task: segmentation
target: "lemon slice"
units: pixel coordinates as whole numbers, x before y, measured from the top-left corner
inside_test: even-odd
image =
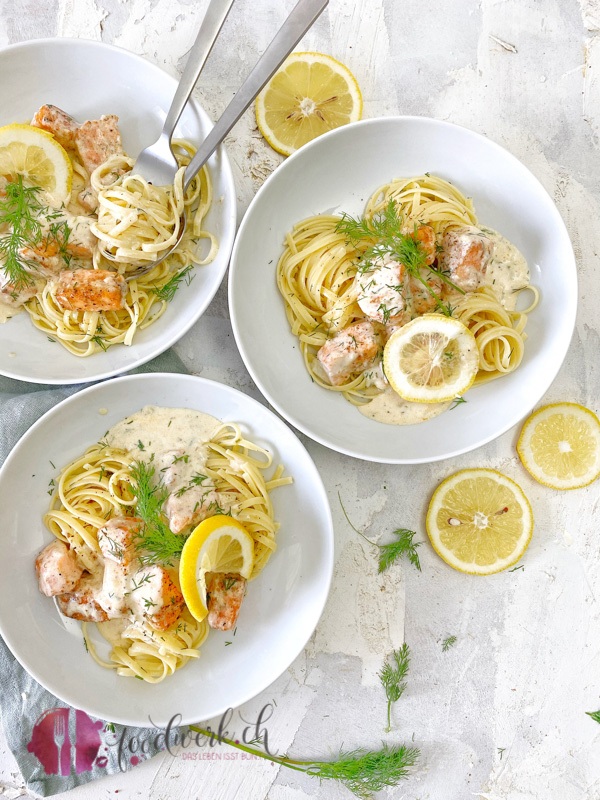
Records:
[[[386,376],[393,389],[405,400],[424,403],[434,403],[447,402],[467,391],[473,383],[479,367],[479,357],[475,338],[468,328],[456,319],[436,314],[428,314],[417,318],[403,326],[392,335],[385,346],[383,363]]]
[[[356,80],[348,68],[330,56],[313,52],[292,53],[259,94],[255,106],[257,124],[260,131],[269,144],[279,153],[289,155],[311,140],[328,131],[361,118],[362,112],[362,96]]]
[[[517,445],[518,454],[525,468],[538,482],[555,489],[574,489],[583,487],[597,479],[600,474],[600,421],[596,415],[588,409],[575,403],[559,403],[546,406],[536,411],[524,424]]]
[[[492,469],[466,469],[458,472],[444,480],[434,492],[427,511],[426,528],[433,547],[441,558],[450,566],[464,573],[486,575],[501,571],[514,564],[521,558],[529,543],[533,532],[533,516],[530,504],[520,487],[506,476]]]
[[[205,618],[208,612],[207,607],[206,572],[237,573],[248,580],[252,572],[254,561],[254,540],[241,524],[229,516],[218,515],[209,518],[200,523],[185,542],[181,556],[179,573],[181,590],[190,613],[200,621]]]
[[[40,187],[51,195],[57,203],[65,202],[70,195],[72,179],[72,163],[67,153],[51,134],[36,127],[24,124],[11,124],[0,128],[0,175],[12,182],[21,174],[27,185]]]

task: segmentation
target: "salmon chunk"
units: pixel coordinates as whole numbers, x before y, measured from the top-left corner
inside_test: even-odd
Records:
[[[105,115],[98,120],[86,121],[77,129],[75,137],[77,151],[84,166],[90,173],[114,155],[124,154],[118,124],[118,117],[114,115]]]
[[[37,294],[38,288],[34,281],[31,283],[17,288],[13,283],[9,282],[0,285],[0,302],[13,308],[20,308],[26,302]]]
[[[206,573],[206,583],[208,599],[208,622],[210,627],[220,630],[230,630],[235,626],[246,591],[247,581],[237,573]]]
[[[116,272],[104,270],[84,269],[72,270],[66,270],[60,273],[55,294],[57,301],[64,310],[107,311],[121,309],[127,292],[127,284],[124,278]]]
[[[460,288],[467,292],[475,291],[482,282],[493,251],[494,244],[492,240],[478,228],[473,226],[464,226],[449,229],[444,234],[442,241],[442,252],[440,258],[440,266],[449,272],[450,279]]]
[[[363,321],[348,326],[326,342],[318,351],[317,356],[330,383],[335,386],[342,385],[373,365],[378,359],[383,342],[381,336],[375,329],[372,323],[368,321]]]
[[[57,539],[42,550],[36,558],[35,567],[38,578],[39,589],[45,595],[49,597],[73,591],[79,582],[84,571],[83,567],[79,564],[73,551],[62,541]]]
[[[142,614],[150,625],[157,630],[166,630],[174,625],[181,615],[185,602],[182,594],[169,575],[166,569],[157,565],[140,568],[131,578],[131,586],[130,601],[132,609]]]
[[[405,267],[398,261],[387,254],[374,261],[371,268],[357,272],[355,279],[355,286],[357,293],[357,303],[367,317],[382,324],[393,323],[402,315],[405,308],[404,285],[406,273]]]
[[[35,114],[30,125],[43,129],[52,134],[59,143],[67,150],[75,150],[76,142],[76,135],[80,126],[73,118],[59,108],[53,105],[43,105]]]
[[[98,531],[98,544],[105,560],[113,561],[127,566],[135,559],[135,538],[139,532],[143,521],[135,517],[114,517],[105,526]]]
[[[79,582],[75,590],[71,592],[57,595],[56,599],[59,610],[63,615],[80,621],[97,622],[105,621],[110,617],[98,603],[98,595],[101,589],[101,575],[97,573],[93,574],[86,573]]]
[[[426,265],[432,265],[436,256],[436,242],[435,233],[432,227],[427,225],[421,225],[416,230],[414,234],[414,239],[420,243],[422,251],[426,254]]]

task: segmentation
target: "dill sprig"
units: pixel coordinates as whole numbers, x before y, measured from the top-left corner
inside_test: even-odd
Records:
[[[599,711],[591,712],[585,712],[586,714],[592,718],[595,722],[600,723],[600,709]]]
[[[330,761],[292,759],[287,756],[271,755],[261,750],[219,735],[218,740],[235,748],[285,767],[325,780],[334,780],[343,784],[358,797],[367,800],[375,793],[389,786],[394,786],[408,776],[409,769],[417,763],[420,753],[417,748],[400,745],[391,746],[384,744],[381,750],[375,751],[356,750],[348,752],[341,752],[337,759]],[[191,724],[190,729],[214,740],[214,732]]]
[[[159,288],[154,286],[153,291],[156,297],[164,302],[168,302],[172,301],[183,279],[185,279],[187,285],[189,286],[194,276],[189,273],[196,267],[193,264],[186,267],[173,275],[165,285]]]
[[[422,284],[435,303],[440,312],[447,316],[452,316],[453,310],[449,303],[444,303],[439,295],[432,288],[422,273],[426,270],[463,295],[465,292],[459,287],[441,270],[435,268],[427,263],[427,255],[416,235],[417,227],[415,223],[415,235],[404,234],[402,230],[403,218],[398,212],[395,202],[391,199],[387,206],[378,214],[369,219],[365,217],[356,219],[344,213],[336,226],[336,231],[343,233],[351,244],[361,249],[367,244],[357,268],[360,273],[369,273],[378,267],[377,261],[386,254],[390,254],[402,264],[410,276]]]
[[[140,461],[135,461],[130,468],[132,478],[136,486],[136,513],[143,520],[143,525],[136,539],[136,549],[140,551],[139,560],[144,565],[160,563],[172,566],[174,559],[179,557],[186,539],[182,536],[173,533],[166,522],[163,515],[163,505],[170,493],[161,481],[154,483],[155,467]]]
[[[0,253],[4,258],[3,268],[10,282],[17,291],[33,283],[33,278],[30,273],[31,268],[37,269],[36,263],[30,259],[24,258],[20,251],[27,246],[39,244],[42,237],[42,228],[36,214],[44,210],[37,197],[41,187],[25,187],[22,178],[20,174],[15,182],[10,182],[5,186],[6,199],[0,201],[0,225],[7,225],[9,229],[7,233],[0,237]]]
[[[379,555],[378,572],[381,573],[385,571],[400,558],[404,556],[408,558],[409,562],[421,572],[421,566],[417,549],[422,543],[414,543],[413,538],[417,532],[403,528],[399,528],[392,532],[392,535],[397,537],[396,541],[381,545],[368,538],[363,531],[358,530],[350,520],[343,503],[339,491],[338,496],[342,510],[347,521],[351,528],[370,544],[379,549]]]
[[[448,637],[442,642],[442,648],[443,652],[445,652],[451,648],[456,642],[458,638],[454,635],[452,635]]]
[[[387,700],[387,726],[385,730],[389,733],[391,730],[391,705],[398,700],[406,689],[407,685],[404,680],[408,672],[410,660],[410,650],[408,645],[404,643],[401,648],[393,651],[391,655],[391,661],[386,661],[383,667],[379,673],[379,677],[385,691]]]

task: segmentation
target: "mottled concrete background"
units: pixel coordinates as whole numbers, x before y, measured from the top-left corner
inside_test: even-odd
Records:
[[[405,784],[380,795],[411,800],[597,800],[600,796],[600,727],[583,713],[600,707],[600,624],[597,594],[600,590],[597,523],[598,486],[563,495],[534,484],[522,470],[514,451],[515,430],[480,450],[445,463],[413,467],[378,466],[346,458],[306,441],[326,481],[336,522],[337,572],[328,608],[307,650],[275,685],[243,710],[247,718],[268,699],[277,698],[270,736],[277,748],[301,756],[326,757],[343,747],[380,746],[386,705],[375,675],[384,656],[406,636],[413,655],[408,690],[396,707],[391,742],[413,740],[422,749],[422,765]],[[401,113],[427,115],[468,126],[506,147],[528,166],[554,198],[570,230],[580,270],[580,304],[576,332],[566,362],[545,400],[574,400],[600,410],[598,254],[599,245],[600,5],[599,0],[334,0],[303,42],[303,48],[328,52],[350,65],[364,92],[366,117]],[[422,574],[407,564],[378,577],[373,551],[345,524],[336,493],[340,490],[351,519],[377,538],[400,526],[415,527],[424,540],[424,508],[436,482],[458,468],[491,465],[516,479],[531,497],[537,528],[522,570],[478,580],[449,570],[425,543],[421,548]],[[175,76],[180,72],[207,0],[0,0],[0,45],[46,36],[77,36],[114,43],[147,57]],[[111,796],[214,800],[295,800],[350,797],[347,791],[259,762],[194,762],[160,756],[126,776],[116,776],[68,794],[74,800]],[[238,0],[196,93],[213,118],[218,115],[291,6],[292,0]],[[232,384],[258,396],[233,344],[224,286],[199,324],[176,347],[192,372]],[[249,112],[226,142],[234,168],[241,216],[253,194],[280,159],[259,137]],[[13,798],[26,793],[10,753],[0,739],[0,793]],[[452,634],[457,644],[442,653],[441,641]]]

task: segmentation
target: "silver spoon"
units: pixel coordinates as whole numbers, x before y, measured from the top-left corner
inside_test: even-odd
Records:
[[[191,182],[246,109],[328,4],[328,0],[300,0],[288,16],[280,29],[206,138],[199,147],[184,173],[184,192],[188,189]],[[182,217],[178,238],[169,251],[156,260],[123,277],[129,280],[139,277],[147,273],[166,258],[179,246],[186,227],[185,213]],[[149,155],[155,146],[144,151],[146,155],[144,163],[155,160]],[[218,34],[219,26],[214,35],[210,48]],[[193,83],[188,92],[188,98],[193,88]],[[139,163],[139,158],[134,167],[134,173]],[[199,74],[201,67],[197,71],[194,83]],[[172,183],[173,171],[170,179],[166,183]],[[227,0],[230,6],[233,0]],[[209,12],[214,4],[213,0]]]

